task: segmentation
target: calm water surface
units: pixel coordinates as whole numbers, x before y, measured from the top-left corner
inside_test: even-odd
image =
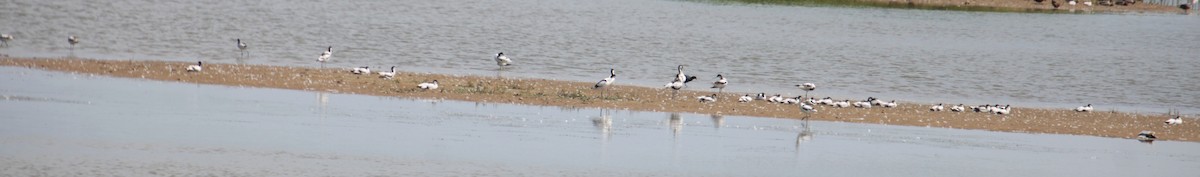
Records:
[[[1200,173],[1200,143],[1182,142],[1139,143],[1134,140],[1080,136],[1008,133],[949,129],[726,116],[549,107],[433,100],[420,100],[288,90],[233,87],[89,76],[0,66],[0,150],[0,174],[19,176],[140,176],[150,174],[241,176],[455,176],[478,175],[549,176],[790,176],[803,175],[826,176],[1187,176]]]
[[[149,1],[18,0],[0,2],[0,32],[15,34],[18,39],[0,52],[16,56],[74,56],[117,59],[130,58],[142,59],[315,66],[315,57],[327,46],[334,46],[333,67],[368,66],[440,73],[489,75],[498,74],[490,57],[499,51],[509,54],[518,64],[503,76],[592,81],[605,77],[607,68],[617,68],[622,85],[658,86],[670,81],[675,64],[689,64],[689,72],[709,82],[718,72],[731,78],[730,91],[802,94],[789,86],[808,81],[821,86],[815,95],[858,98],[870,96],[927,103],[1006,104],[1042,107],[1074,107],[1089,103],[1098,105],[1099,110],[1148,111],[1162,112],[1169,108],[1183,108],[1188,115],[1200,110],[1200,52],[1199,17],[1170,14],[1075,15],[1002,13],[745,5],[724,5],[680,1],[624,0],[575,1],[543,0],[484,1],[476,0],[412,1],[183,1],[177,0]],[[234,39],[239,37],[250,44],[251,57],[238,57]],[[64,37],[77,34],[84,41],[71,53]]]

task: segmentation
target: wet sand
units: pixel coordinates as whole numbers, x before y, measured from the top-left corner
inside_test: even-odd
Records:
[[[109,76],[192,83],[303,90],[430,99],[443,99],[514,104],[622,109],[643,111],[684,112],[703,114],[738,115],[795,119],[805,117],[795,105],[774,104],[761,101],[740,104],[735,100],[744,93],[722,93],[716,103],[699,103],[695,97],[715,92],[686,90],[673,97],[671,90],[621,85],[621,72],[617,70],[618,80],[602,98],[600,90],[591,89],[593,83],[517,78],[512,79],[482,76],[464,76],[401,72],[393,79],[382,79],[374,75],[353,75],[348,68],[316,68],[260,65],[244,65],[207,63],[203,72],[188,73],[183,68],[194,63],[187,62],[98,60],[71,58],[20,58],[0,57],[0,65]],[[1157,132],[1160,140],[1199,141],[1200,137],[1200,125],[1188,118],[1183,125],[1163,126],[1166,115],[1117,112],[1101,107],[1090,113],[1079,113],[1066,109],[1050,109],[1014,107],[1011,115],[998,115],[981,113],[929,112],[929,104],[901,103],[898,108],[835,108],[817,105],[819,112],[810,115],[812,120],[818,120],[983,130],[1014,132],[1068,134],[1123,138],[1132,138],[1143,129]],[[425,91],[417,88],[416,84],[437,79],[441,84],[441,89]],[[692,83],[692,88],[699,87],[707,89],[708,83]],[[834,98],[856,100],[868,97],[864,95],[860,98]],[[598,79],[604,75],[602,71],[598,71]]]

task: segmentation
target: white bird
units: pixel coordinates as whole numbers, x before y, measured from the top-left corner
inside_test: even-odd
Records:
[[[819,100],[818,99],[818,103],[826,105],[833,105],[834,103],[834,101],[830,98],[832,97],[826,97]]]
[[[943,111],[944,108],[942,103],[940,103],[936,105],[931,107],[930,110],[930,111],[935,112]]]
[[[1068,4],[1073,6],[1077,4],[1078,3],[1074,0],[1068,0]]]
[[[322,65],[332,57],[332,48],[333,47],[329,46],[326,51],[325,51],[321,54],[319,56],[317,60],[317,61],[321,63],[322,67],[324,66]]]
[[[757,100],[767,100],[767,97],[765,93],[759,93],[759,95],[758,93],[754,99]]]
[[[954,112],[961,112],[965,111],[965,107],[961,104],[959,104],[955,106],[952,106],[950,110]]]
[[[395,68],[395,66],[392,66],[390,70],[391,71],[382,71],[378,72],[380,78],[387,78],[389,79],[394,77],[396,73]]]
[[[835,107],[839,108],[843,108],[850,107],[850,102],[848,100],[844,100],[842,101],[834,102],[832,105]]]
[[[1009,105],[1006,105],[1003,107],[996,106],[995,110],[993,112],[996,114],[1002,114],[1002,115],[1006,114],[1010,114],[1010,112],[1011,110]]]
[[[508,66],[512,64],[514,62],[506,56],[505,56],[503,52],[499,52],[494,58],[494,59],[496,63],[500,68],[501,70],[505,67],[503,66]]]
[[[238,40],[237,38],[237,47],[242,53],[242,55],[249,54],[246,52],[247,46],[248,48],[247,44],[240,41],[240,37]]]
[[[1089,6],[1093,6],[1093,2],[1089,1],[1087,1],[1083,3],[1084,5]]]
[[[1003,108],[999,105],[998,104],[988,107],[988,113],[996,113],[1002,110]]]
[[[705,102],[714,102],[716,98],[717,94],[713,94],[710,96],[703,96],[697,97],[699,101],[700,102],[704,103]]]
[[[807,91],[812,91],[816,89],[816,88],[815,84],[811,83],[804,83],[800,85],[795,85],[798,87],[802,90]]]
[[[677,79],[673,81],[670,82],[672,83],[668,83],[665,85],[663,85],[661,86],[665,88],[663,89],[669,89],[679,92],[679,89],[683,89],[683,80],[679,80]]]
[[[1093,111],[1093,106],[1092,108],[1091,104],[1088,104],[1088,105],[1075,108],[1074,110],[1078,112],[1089,112]]]
[[[798,96],[797,97],[791,98],[787,98],[781,101],[781,103],[788,104],[796,104],[801,102],[800,98],[802,97]]]
[[[14,37],[12,35],[8,34],[0,34],[0,43],[1,41],[4,46],[9,46],[8,42],[14,39]]]
[[[854,107],[859,108],[871,108],[872,106],[872,104],[868,101],[860,101],[853,103]]]
[[[805,91],[805,97],[808,97],[808,92],[815,90],[816,88],[815,84],[811,83],[802,83],[804,84],[797,85],[795,85],[801,89],[801,90]]]
[[[717,88],[719,89],[718,93],[722,93],[723,92],[723,88],[725,88],[728,82],[727,81],[725,77],[722,76],[724,75],[718,74],[717,77],[719,80],[714,82],[712,87],[710,88]]]
[[[678,65],[677,70],[676,80],[683,81],[681,82],[685,82],[687,81],[687,77],[682,70],[683,70],[684,66],[682,65]]]
[[[802,112],[818,112],[811,105],[804,103],[800,103],[800,107]]]
[[[1165,121],[1165,124],[1168,125],[1179,125],[1183,123],[1183,121],[1180,116],[1176,116],[1173,118],[1171,118]]]
[[[740,97],[738,101],[741,102],[750,102],[754,99],[748,94],[745,95],[741,97]]]
[[[768,102],[777,103],[779,103],[783,101],[784,99],[781,95],[777,94],[777,95],[772,96],[767,99]]]
[[[364,74],[368,74],[371,73],[369,66],[363,66],[361,67],[357,67],[352,69],[351,73],[360,75]]]
[[[437,80],[433,80],[432,82],[422,83],[418,84],[418,88],[425,90],[429,90],[436,89],[439,87],[438,82]]]
[[[76,36],[70,35],[72,36],[69,36],[67,41],[68,41],[71,46],[72,51],[73,50],[73,46],[80,42],[80,41]]]
[[[890,101],[892,102],[882,103],[881,105],[886,108],[893,108],[898,106],[898,105],[895,101],[895,100]]]
[[[972,106],[971,109],[975,112],[982,112],[989,111],[991,105],[981,105],[979,106]]]
[[[198,72],[202,71],[202,61],[198,61],[196,65],[190,65],[186,67],[186,71],[191,72]]]
[[[879,105],[881,106],[884,102],[873,97],[869,97],[866,101],[870,103],[872,105]]]
[[[605,94],[607,89],[604,89],[610,85],[614,82],[615,82],[615,69],[610,69],[610,77],[605,78],[599,81],[594,85],[593,89],[603,89],[602,92],[602,98],[603,96],[604,92]]]

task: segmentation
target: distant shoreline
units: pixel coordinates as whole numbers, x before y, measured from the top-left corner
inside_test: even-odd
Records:
[[[1051,0],[1046,0],[1041,3],[1037,3],[1032,0],[714,0],[718,2],[722,1],[748,3],[791,5],[823,5],[846,6],[857,6],[891,8],[966,11],[999,12],[1023,12],[1046,13],[1147,13],[1182,14],[1183,10],[1179,9],[1176,5],[1157,5],[1141,2],[1126,6],[1119,5],[1107,6],[1098,4],[1099,0],[1079,0],[1076,5],[1070,5],[1064,0],[1058,0],[1061,5],[1057,10],[1052,5]],[[1094,2],[1094,6],[1087,6],[1082,2]]]
[[[621,71],[617,69],[617,80],[604,97],[600,97],[601,91],[592,89],[593,83],[540,79],[515,79],[480,76],[466,76],[414,73],[398,71],[394,79],[381,79],[376,74],[366,75],[351,74],[348,68],[330,68],[322,69],[302,67],[205,63],[203,72],[185,72],[185,67],[196,63],[184,62],[130,60],[101,60],[70,58],[22,58],[0,57],[0,66],[26,67],[37,69],[119,77],[193,83],[318,91],[342,93],[433,99],[446,99],[481,102],[552,106],[621,109],[643,111],[680,112],[798,119],[804,117],[797,105],[779,104],[758,101],[739,103],[736,99],[745,93],[723,93],[715,103],[699,103],[696,96],[716,94],[708,91],[681,90],[674,99],[670,90],[621,84]],[[813,120],[984,130],[1010,132],[1066,134],[1121,138],[1134,138],[1139,131],[1148,130],[1157,132],[1159,140],[1171,140],[1200,142],[1200,124],[1189,122],[1174,126],[1163,126],[1166,115],[1100,111],[1080,114],[1071,110],[1014,107],[1011,116],[969,112],[949,112],[950,104],[945,105],[947,111],[929,112],[929,104],[901,103],[898,108],[835,108],[821,105],[815,106],[818,112],[810,115]],[[416,88],[417,84],[435,79],[440,81],[440,89],[425,91]],[[694,83],[690,87],[708,87],[709,83]],[[850,98],[834,98],[840,100]]]

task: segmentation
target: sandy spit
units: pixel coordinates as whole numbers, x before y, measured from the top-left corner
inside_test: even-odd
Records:
[[[416,73],[399,71],[393,79],[380,78],[376,75],[356,75],[349,72],[349,68],[315,68],[280,66],[206,63],[203,72],[186,72],[184,68],[195,63],[133,60],[101,60],[70,58],[22,58],[0,57],[0,66],[8,66],[119,77],[206,84],[303,90],[427,99],[445,99],[494,103],[635,110],[640,111],[685,112],[703,114],[736,115],[795,119],[804,118],[797,105],[778,104],[761,101],[740,104],[736,99],[746,93],[723,93],[715,103],[699,103],[697,96],[716,94],[712,92],[688,90],[680,91],[676,97],[667,89],[620,85],[620,70],[616,84],[609,88],[603,98],[600,90],[592,90],[592,83],[536,79],[525,79]],[[930,104],[901,103],[898,108],[836,108],[820,105],[816,106],[818,112],[807,116],[812,120],[833,121],[1015,132],[1084,135],[1105,137],[1132,138],[1139,132],[1145,130],[1155,131],[1160,140],[1174,140],[1200,142],[1200,125],[1191,120],[1182,125],[1164,126],[1167,115],[1154,115],[1122,112],[1100,111],[1109,109],[1097,108],[1097,112],[1081,113],[1066,109],[1050,109],[1013,107],[1011,115],[1002,115],[968,112],[929,112]],[[417,84],[438,79],[441,88],[436,90],[422,90],[417,88]],[[691,86],[707,88],[710,84],[692,82]],[[837,100],[861,100],[868,96],[859,98],[833,98]],[[946,103],[947,110],[954,103]]]

